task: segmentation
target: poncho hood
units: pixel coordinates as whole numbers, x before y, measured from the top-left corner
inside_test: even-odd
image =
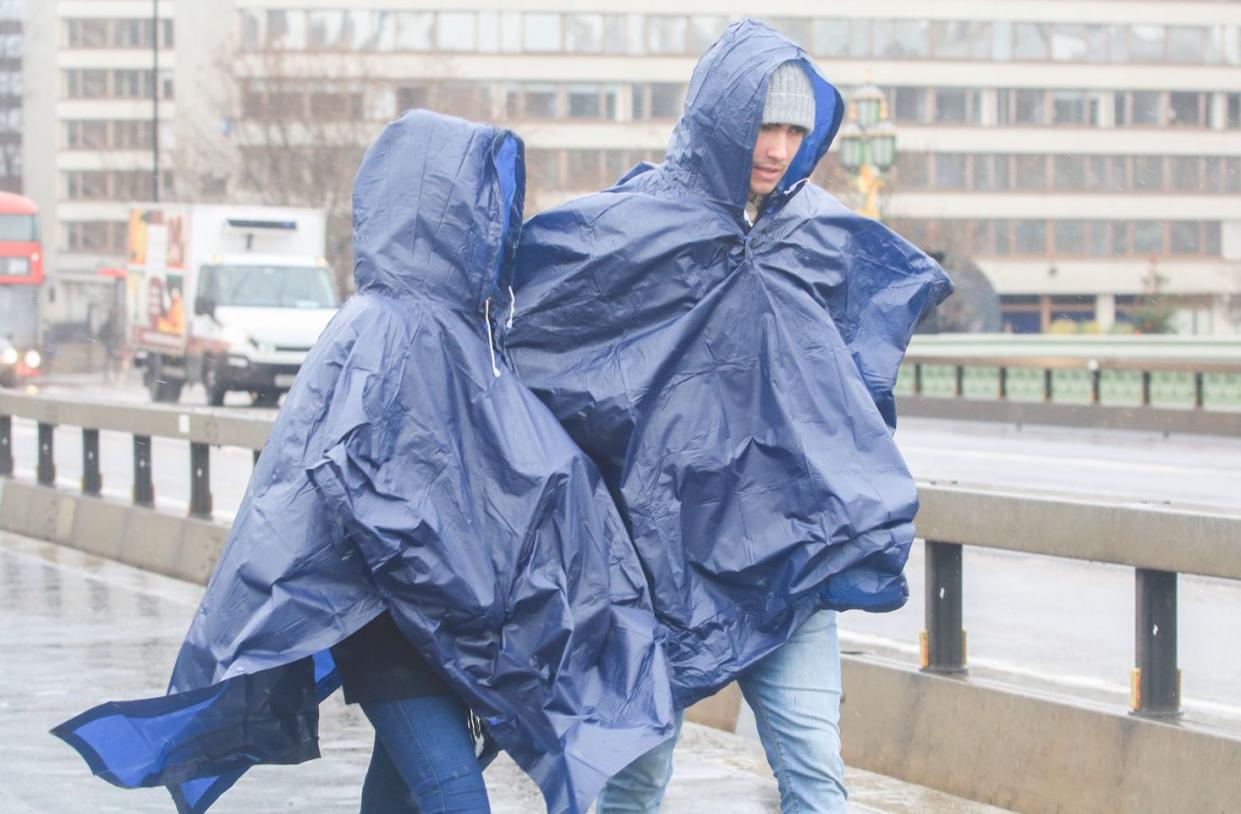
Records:
[[[423,297],[453,308],[478,307],[510,284],[512,260],[520,233],[524,198],[524,144],[511,131],[423,111],[412,111],[386,128],[366,153],[358,172],[353,193],[353,239],[357,290]]]
[[[837,89],[820,74],[805,52],[794,43],[761,23],[746,19],[729,27],[713,47],[699,61],[692,76],[685,107],[672,136],[665,161],[667,171],[688,189],[737,213],[743,210],[749,191],[751,161],[761,124],[769,77],[781,64],[791,61],[798,63],[810,78],[815,97],[815,127],[806,137],[773,195],[771,205],[791,193],[810,176],[830,146],[840,126],[845,106]]]

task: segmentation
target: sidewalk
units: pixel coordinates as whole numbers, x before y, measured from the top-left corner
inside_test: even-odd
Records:
[[[8,814],[66,814],[84,811],[141,814],[173,811],[171,800],[163,790],[122,791],[92,777],[78,755],[47,733],[52,726],[103,700],[160,695],[188,621],[197,604],[201,587],[130,568],[54,544],[0,532],[0,653],[0,730],[3,734],[7,760],[0,762],[0,810]],[[323,758],[294,767],[256,767],[212,808],[212,814],[301,811],[329,814],[355,813],[371,746],[371,729],[356,707],[345,707],[338,694],[324,703],[320,730]],[[676,754],[676,769],[663,810],[667,814],[762,814],[779,811],[775,783],[756,742],[688,723]],[[852,796],[850,811],[860,814],[983,814],[997,810],[852,769],[846,777]],[[494,814],[539,814],[545,810],[537,789],[512,762],[501,758],[486,772]]]

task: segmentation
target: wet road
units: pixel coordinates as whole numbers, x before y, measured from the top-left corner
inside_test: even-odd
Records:
[[[53,544],[0,532],[0,715],[5,759],[0,762],[0,811],[4,814],[142,814],[174,810],[164,789],[120,790],[92,777],[78,755],[47,732],[53,726],[102,701],[162,694],[171,665],[202,588],[131,568]],[[370,754],[371,730],[357,708],[344,706],[338,694],[324,703],[320,734],[323,758],[294,767],[256,767],[212,808],[212,814],[300,811],[334,814],[357,811],[361,783]],[[676,768],[664,810],[672,814],[711,812],[755,814],[777,811],[775,785],[755,745],[730,735],[689,725],[676,754]],[[852,814],[985,814],[999,811],[850,769],[847,779],[854,797]],[[501,758],[485,773],[495,814],[534,814],[545,810],[537,790],[512,763]]]

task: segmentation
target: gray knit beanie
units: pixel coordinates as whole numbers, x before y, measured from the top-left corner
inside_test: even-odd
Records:
[[[762,124],[783,124],[800,126],[809,131],[814,130],[815,118],[815,101],[811,82],[802,66],[798,62],[790,61],[782,64],[771,74],[768,82],[766,98],[763,111]]]

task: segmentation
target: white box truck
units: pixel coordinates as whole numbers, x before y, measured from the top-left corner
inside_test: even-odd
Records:
[[[256,404],[274,404],[291,386],[305,356],[340,305],[330,269],[323,257],[326,243],[325,213],[315,209],[213,205],[152,205],[130,211],[127,291],[131,345],[144,369],[144,380],[154,401],[176,402],[186,383],[202,383],[211,404],[221,405],[228,391],[248,391]]]

